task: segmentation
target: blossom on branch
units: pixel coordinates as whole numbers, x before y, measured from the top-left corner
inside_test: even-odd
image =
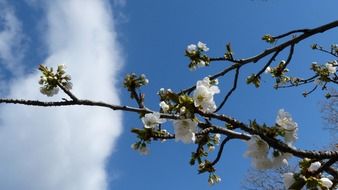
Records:
[[[143,123],[145,128],[150,129],[154,128],[158,125],[163,123],[166,122],[166,119],[161,119],[160,117],[160,113],[156,112],[155,113],[151,113],[145,114],[145,116],[141,119]]]
[[[320,179],[320,181],[321,185],[327,188],[328,189],[332,187],[333,183],[330,179],[324,177]]]
[[[218,87],[214,85],[212,85],[209,78],[207,77],[206,77],[202,80],[197,81],[196,88],[196,89],[193,94],[194,103],[195,107],[196,107],[202,110],[203,112],[208,113],[212,112],[216,110],[216,105],[214,99],[214,94],[218,94],[220,91]]]
[[[246,151],[245,155],[252,158],[252,165],[257,169],[267,169],[280,167],[280,166],[288,164],[287,160],[291,155],[292,154],[282,153],[278,151],[274,151],[274,154],[271,156],[269,156],[269,146],[267,142],[266,142],[257,135],[253,135],[249,141],[247,141],[248,146],[248,150]]]
[[[326,63],[325,66],[330,74],[332,74],[336,73],[337,67],[336,65],[337,65],[337,61],[335,61],[336,66],[335,64],[334,66],[333,63]]]
[[[270,159],[268,157],[269,149],[269,145],[257,135],[253,135],[250,140],[247,141],[248,146],[248,150],[246,151],[245,155],[252,158],[253,159],[252,162],[255,168],[260,169],[266,169],[271,168],[272,163]]]
[[[195,54],[197,51],[197,46],[194,44],[190,44],[189,46],[188,44],[186,51],[190,54]]]
[[[182,142],[187,144],[190,143],[195,142],[195,137],[196,127],[197,123],[191,119],[184,119],[180,120],[177,120],[173,121],[175,133],[175,137],[176,141],[177,141],[181,140]]]
[[[165,101],[161,101],[159,105],[164,113],[167,113],[170,107],[169,106]]]
[[[296,140],[297,138],[298,123],[294,122],[290,114],[289,113],[284,111],[284,109],[280,109],[278,112],[277,119],[276,117],[276,122],[281,129],[284,130],[284,139],[286,143],[290,146],[292,146]]]
[[[205,52],[209,51],[209,49],[206,45],[205,43],[199,41],[197,44],[197,47],[201,50]]]
[[[192,44],[188,45],[185,51],[187,57],[189,57],[191,61],[189,65],[189,67],[192,71],[193,70],[199,67],[204,67],[209,65],[210,61],[209,57],[204,53],[210,50],[209,49],[205,43],[199,41],[197,44]]]
[[[56,95],[59,91],[59,87],[61,86],[64,90],[68,90],[68,91],[72,89],[73,85],[71,82],[71,76],[65,73],[66,66],[63,64],[60,65],[59,64],[55,73],[52,68],[48,68],[47,66],[41,65],[39,67],[39,71],[40,69],[42,75],[40,77],[39,84],[41,85],[40,90],[41,93],[45,95],[50,96]]]
[[[318,162],[315,162],[311,163],[310,167],[308,169],[309,172],[314,172],[318,170],[321,166],[321,163],[317,161]]]

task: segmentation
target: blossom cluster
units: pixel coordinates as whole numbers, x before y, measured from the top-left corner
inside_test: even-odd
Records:
[[[333,185],[332,178],[332,176],[324,176],[324,177],[320,175],[315,177],[311,176],[305,177],[302,173],[312,172],[311,173],[315,172],[321,167],[321,163],[318,161],[310,163],[308,159],[303,160],[303,164],[307,165],[303,168],[300,169],[304,170],[299,173],[288,172],[283,174],[285,188],[288,189],[296,189],[299,183],[296,182],[300,181],[304,183],[299,186],[301,186],[306,185],[309,189],[313,189],[324,190],[330,189]]]
[[[130,73],[132,74],[127,74],[124,79],[123,85],[125,85],[123,86],[129,90],[127,91],[131,91],[135,90],[135,89],[148,84],[149,82],[149,81],[144,74],[142,74],[139,76],[134,73]]]
[[[252,158],[252,162],[253,166],[257,169],[265,169],[276,168],[282,166],[283,164],[287,164],[287,160],[290,156],[290,154],[288,154],[277,152],[270,157],[269,154],[269,147],[268,143],[263,140],[258,136],[257,135],[253,135],[249,141],[247,141],[248,146],[248,150],[246,151],[245,155]]]
[[[284,164],[288,164],[287,160],[292,154],[284,153],[276,150],[275,149],[270,157],[270,148],[268,143],[263,140],[260,136],[256,135],[252,135],[251,139],[247,142],[248,146],[248,150],[246,151],[245,155],[252,158],[252,163],[255,168],[260,169],[266,169],[275,168],[279,167]],[[276,120],[277,128],[281,133],[284,137],[285,143],[291,147],[294,143],[297,138],[297,134],[298,126],[296,122],[294,122],[290,114],[286,112],[281,108],[278,112]]]
[[[290,69],[286,68],[286,62],[285,60],[281,60],[279,64],[275,67],[268,66],[265,70],[265,73],[270,74],[271,74],[271,76],[275,78],[276,82],[275,83],[275,87],[277,87],[281,85],[283,85],[289,82],[292,79],[288,76],[285,75],[290,71],[288,70]]]
[[[208,77],[206,77],[202,80],[197,81],[196,88],[193,95],[194,103],[195,106],[201,110],[206,113],[208,113],[212,112],[216,110],[216,105],[214,99],[214,95],[219,93],[220,91],[218,87],[212,83]],[[214,83],[217,84],[217,83],[218,82]]]
[[[297,136],[298,124],[295,122],[293,120],[291,116],[288,112],[284,111],[284,109],[280,109],[278,112],[277,118],[276,119],[276,123],[280,129],[284,132],[284,139],[285,143],[292,147],[296,140],[297,140]]]
[[[192,44],[188,45],[185,52],[186,52],[186,56],[190,58],[191,62],[190,61],[189,68],[191,69],[195,69],[199,67],[201,67],[208,66],[210,62],[209,57],[204,53],[210,50],[209,49],[205,43],[199,41],[197,44]]]
[[[66,74],[65,70],[66,66],[62,64],[58,65],[56,73],[53,72],[53,68],[49,68],[40,64],[39,69],[42,73],[42,76],[40,77],[39,84],[43,86],[41,87],[40,88],[40,92],[48,96],[52,96],[58,93],[59,91],[59,85],[61,85],[64,89],[68,90],[72,89],[71,76]]]

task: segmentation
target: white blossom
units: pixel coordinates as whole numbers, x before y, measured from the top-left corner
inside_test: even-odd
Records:
[[[325,177],[324,177],[320,179],[321,184],[325,187],[328,188],[328,189],[332,187],[333,183],[331,180]]]
[[[253,135],[250,140],[247,141],[248,146],[248,150],[245,153],[245,155],[252,158],[252,162],[253,166],[257,169],[266,169],[271,168],[272,163],[270,159],[268,158],[269,146],[267,143],[258,136],[257,135]]]
[[[198,67],[202,67],[206,66],[206,65],[205,61],[201,60],[199,60],[197,65]]]
[[[325,66],[328,70],[330,74],[332,74],[336,73],[337,67],[338,66],[336,66],[331,63],[326,63]]]
[[[174,126],[175,136],[176,141],[177,141],[181,140],[182,142],[187,144],[195,141],[195,135],[196,127],[197,123],[194,121],[190,119],[184,119],[180,120],[177,120],[173,121]]]
[[[287,172],[289,173],[284,173],[283,175],[285,188],[288,189],[295,183],[294,174],[291,172]]]
[[[46,95],[50,97],[57,94],[59,91],[59,89],[60,88],[56,87],[49,89],[46,87],[41,87],[40,90],[41,93]]]
[[[197,47],[203,51],[207,52],[209,49],[206,45],[205,43],[199,41],[197,44]]]
[[[164,101],[161,101],[159,105],[160,106],[164,113],[168,112],[169,108],[170,108],[168,104]]]
[[[272,69],[269,65],[265,70],[265,73],[271,73]]]
[[[296,141],[297,137],[298,124],[295,122],[293,120],[290,114],[289,113],[284,111],[284,109],[280,109],[278,112],[277,119],[276,117],[276,122],[285,132],[284,138],[286,143],[290,146],[292,146],[295,141]]]
[[[194,105],[198,108],[202,108],[200,109],[204,112],[212,112],[216,110],[216,105],[213,96],[221,91],[219,89],[217,86],[213,85],[210,84],[210,79],[207,77],[206,77],[202,80],[197,81],[196,88],[193,95],[194,103]]]
[[[157,125],[165,122],[166,121],[165,119],[161,119],[160,117],[160,113],[156,112],[155,113],[151,113],[145,114],[145,116],[141,119],[144,125],[144,127],[149,129],[152,128],[156,127]]]
[[[309,172],[314,172],[318,170],[321,166],[321,163],[318,161],[311,163],[310,167],[308,169]]]
[[[275,155],[269,156],[269,147],[268,143],[263,140],[258,136],[257,135],[253,135],[250,140],[247,141],[248,146],[248,150],[245,152],[245,156],[251,157],[252,159],[252,165],[257,169],[268,169],[281,167],[283,165],[287,165],[288,163],[287,159],[291,156],[291,154],[285,153],[279,153],[279,155]]]
[[[197,49],[197,46],[195,44],[191,44],[189,45],[188,45],[186,50],[189,54],[193,54],[196,53]]]
[[[267,155],[269,150],[269,145],[263,140],[258,136],[257,135],[253,135],[247,142],[248,146],[248,150],[246,151],[245,155],[254,158],[258,158]]]

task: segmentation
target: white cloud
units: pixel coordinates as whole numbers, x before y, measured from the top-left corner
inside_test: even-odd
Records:
[[[117,138],[121,132],[121,113],[101,108],[85,107],[41,108],[13,105],[1,106],[0,115],[0,189],[13,190],[62,190],[102,190],[107,188],[105,165],[106,160],[113,149]],[[115,86],[116,78],[122,61],[119,51],[119,45],[116,40],[116,35],[109,5],[105,1],[75,0],[70,1],[54,0],[45,4],[47,22],[46,41],[51,55],[46,59],[45,64],[52,66],[65,63],[68,67],[67,71],[73,76],[74,92],[79,98],[84,98],[107,101],[112,103],[119,104],[118,91]],[[12,83],[9,97],[40,99],[48,99],[39,93],[38,80],[39,74],[35,73],[28,76],[23,76]],[[67,96],[61,94],[53,99],[60,99]]]
[[[23,57],[24,47],[24,37],[22,33],[21,25],[20,21],[16,18],[15,13],[12,7],[8,5],[6,1],[0,0],[0,5],[1,9],[0,14],[0,62],[3,67],[9,72],[15,75],[21,74],[22,70],[19,64]]]

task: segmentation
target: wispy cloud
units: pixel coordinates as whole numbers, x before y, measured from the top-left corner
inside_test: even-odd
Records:
[[[75,189],[88,190],[103,190],[107,188],[105,165],[106,160],[113,150],[115,142],[121,131],[121,113],[99,108],[71,107],[67,108],[37,108],[9,105],[1,107],[0,114],[1,123],[0,132],[0,189],[13,190],[35,190],[39,189],[48,190],[71,190]],[[60,0],[56,0],[47,2],[44,7],[47,19],[46,42],[50,56],[46,59],[45,64],[51,66],[65,63],[68,67],[67,71],[73,76],[74,92],[78,97],[107,101],[116,104],[120,103],[115,85],[117,74],[122,62],[119,52],[119,45],[116,40],[116,35],[109,5],[106,1]],[[20,78],[12,83],[9,97],[45,99],[39,92],[37,81],[39,77],[38,73]],[[54,99],[60,99],[65,96],[60,94]]]
[[[1,9],[0,14],[0,62],[2,70],[1,74],[4,74],[4,69],[8,73],[13,75],[17,75],[22,72],[22,68],[20,65],[21,60],[24,56],[24,38],[20,21],[16,18],[14,10],[6,1],[0,0],[0,5]]]

